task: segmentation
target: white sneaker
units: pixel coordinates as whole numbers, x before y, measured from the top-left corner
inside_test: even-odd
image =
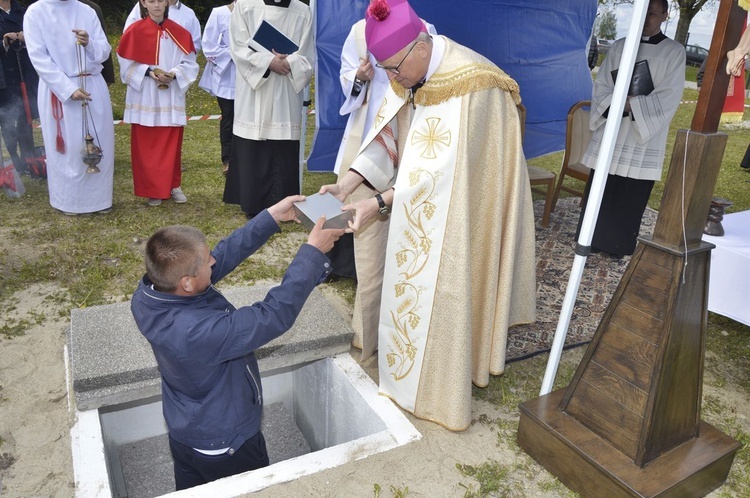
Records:
[[[187,198],[183,192],[180,187],[178,187],[171,190],[171,196],[172,200],[176,203],[185,203],[187,202]]]
[[[162,204],[162,199],[154,198],[149,198],[148,201],[148,205],[151,206],[158,206]]]

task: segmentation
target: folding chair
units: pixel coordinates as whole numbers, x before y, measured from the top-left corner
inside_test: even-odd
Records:
[[[591,172],[590,168],[580,163],[588,147],[592,134],[589,128],[590,108],[591,101],[580,101],[572,106],[568,112],[566,130],[566,145],[561,169],[551,205],[551,212],[555,209],[561,190],[583,198],[583,189],[577,189],[563,184],[566,176],[574,178],[583,182],[587,182]]]

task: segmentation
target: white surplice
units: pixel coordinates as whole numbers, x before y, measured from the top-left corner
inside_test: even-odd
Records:
[[[173,72],[176,76],[167,89],[159,89],[156,81],[145,74],[149,65],[140,63],[118,56],[121,79],[127,86],[124,116],[124,122],[154,127],[159,126],[169,127],[174,126],[185,126],[187,122],[185,103],[185,95],[191,85],[197,78],[199,70],[195,52],[184,54],[165,31],[160,41],[158,67],[167,72]]]
[[[88,213],[110,208],[112,204],[114,161],[114,132],[112,110],[108,88],[101,74],[102,64],[110,54],[111,49],[95,11],[85,4],[76,1],[54,0],[39,0],[28,8],[24,20],[25,38],[30,59],[39,76],[38,103],[46,155],[50,205],[62,211],[77,213]],[[102,149],[103,157],[98,165],[100,173],[86,174],[87,167],[82,160],[83,139],[81,102],[69,98],[80,86],[77,53],[80,49],[85,55],[85,88],[92,100],[88,106],[90,132]],[[53,115],[51,92],[55,94],[63,106],[63,117],[60,123],[60,129],[65,145],[65,154],[56,150],[58,125]],[[87,47],[77,45],[73,29],[83,29],[90,35]]]
[[[201,32],[200,23],[196,15],[193,10],[180,1],[173,5],[169,5],[168,18],[174,21],[181,26],[189,31],[195,47],[196,53],[201,51]],[[127,18],[123,30],[123,32],[134,22],[141,19],[140,12],[140,3],[136,3]]]
[[[229,23],[232,11],[225,5],[213,9],[206,24],[202,39],[203,49],[207,62],[198,86],[214,96],[229,100],[235,100],[235,89],[236,67],[231,57],[230,46]]]
[[[314,60],[314,48],[312,28],[312,15],[309,7],[298,0],[292,0],[287,8],[266,5],[262,0],[237,0],[230,22],[231,53],[237,69],[235,100],[235,117],[233,131],[236,136],[252,140],[299,140],[301,132],[301,116],[303,100],[303,91],[311,79]],[[270,53],[256,52],[248,47],[247,42],[255,33],[263,20],[267,21],[298,45],[300,49],[286,58],[291,68],[290,74],[283,76],[271,72],[265,75],[274,56]]]
[[[667,38],[657,44],[639,43],[636,61],[647,60],[654,88],[650,94],[630,97],[632,120],[630,115],[622,119],[609,171],[610,174],[640,180],[660,180],[670,123],[680,104],[684,88],[685,74],[685,51],[683,45]],[[619,67],[624,45],[624,38],[613,43],[599,70],[593,90],[590,126],[594,133],[582,162],[593,169],[596,165],[607,119],[605,115],[611,104],[614,82],[611,71]]]

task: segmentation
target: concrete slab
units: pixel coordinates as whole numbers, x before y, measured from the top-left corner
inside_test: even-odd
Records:
[[[270,465],[293,458],[310,453],[311,448],[291,415],[280,401],[264,407],[263,415],[261,423],[261,431],[265,438]]]
[[[155,359],[148,343],[138,330],[130,312],[130,302],[72,310],[68,340],[72,383],[78,410],[87,410],[135,400],[160,394],[160,380]],[[314,290],[296,322],[290,331],[256,351],[261,370],[268,370],[286,365],[316,360],[349,351],[352,332],[350,325],[334,308],[319,290]],[[223,294],[237,307],[263,300],[271,285],[257,285],[251,287],[227,289]]]
[[[120,446],[119,453],[128,498],[151,498],[170,493],[175,489],[173,462],[169,448],[168,436],[164,434]],[[309,453],[311,449],[300,430],[296,425],[291,415],[281,402],[264,407],[261,429],[266,440],[267,449],[271,465],[286,460]]]
[[[169,447],[169,442],[167,434],[163,434],[151,438],[119,446],[119,456],[124,478],[125,485],[128,498],[150,498],[159,496],[175,491],[175,485],[173,461]]]

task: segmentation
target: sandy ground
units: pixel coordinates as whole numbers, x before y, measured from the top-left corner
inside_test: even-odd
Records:
[[[16,305],[7,306],[3,317],[6,323],[23,319],[32,320],[32,316],[40,317],[41,323],[30,328],[25,335],[7,339],[0,339],[0,436],[3,442],[0,448],[0,477],[2,485],[1,496],[38,497],[46,496],[63,497],[72,496],[74,492],[72,459],[69,431],[70,424],[63,350],[69,321],[60,317],[60,310],[45,299],[57,290],[33,286],[15,296]]]
[[[69,324],[67,311],[49,297],[60,293],[60,289],[34,286],[15,296],[6,307],[5,321],[25,319],[40,322],[21,336],[0,341],[0,497],[66,497],[74,495],[73,473],[69,431],[71,423],[67,398],[63,349]],[[456,464],[477,465],[493,460],[514,468],[506,482],[509,491],[501,496],[557,497],[564,493],[559,487],[546,490],[542,485],[554,483],[553,477],[516,448],[499,439],[497,420],[507,419],[512,424],[516,419],[485,402],[473,400],[474,424],[464,433],[452,433],[435,424],[408,417],[423,436],[421,440],[382,454],[376,455],[262,491],[258,496],[413,496],[417,497],[460,496],[480,490],[477,481],[461,474]],[[707,373],[705,395],[719,397],[731,406],[747,430],[750,402],[743,394],[725,385],[720,391]],[[578,362],[583,352],[583,347],[565,353],[563,362]],[[362,365],[375,378],[377,369],[374,357]]]

